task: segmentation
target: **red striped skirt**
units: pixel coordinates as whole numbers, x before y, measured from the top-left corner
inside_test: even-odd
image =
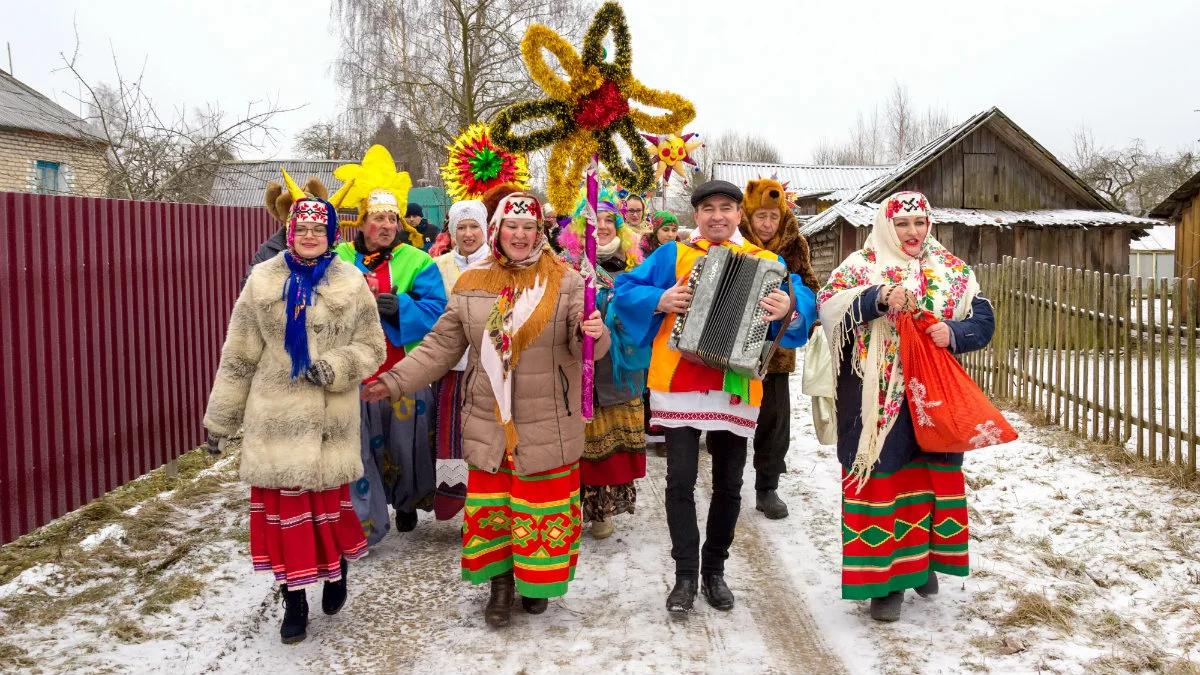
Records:
[[[355,560],[365,555],[368,549],[362,526],[351,503],[348,484],[322,491],[251,487],[250,502],[250,552],[255,571],[273,571],[276,580],[293,589],[313,584],[320,580],[336,581],[341,578],[340,559]]]
[[[843,541],[842,598],[847,599],[868,599],[923,585],[931,571],[966,577],[969,571],[968,538],[968,515],[962,467],[914,461],[893,473],[874,472],[859,493],[851,483],[845,482],[846,473],[843,468],[842,530]]]

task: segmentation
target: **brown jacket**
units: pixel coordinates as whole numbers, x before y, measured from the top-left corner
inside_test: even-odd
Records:
[[[578,461],[584,448],[584,421],[580,414],[581,388],[581,337],[578,318],[583,312],[583,282],[578,273],[564,266],[555,314],[542,332],[522,351],[512,381],[513,416],[520,442],[513,453],[517,474],[527,475],[553,469]],[[419,389],[439,379],[458,362],[464,351],[469,351],[463,386],[464,398],[461,416],[464,458],[472,466],[496,473],[504,456],[505,434],[496,416],[496,402],[487,375],[479,363],[479,351],[486,320],[496,302],[496,295],[485,291],[456,289],[450,298],[446,311],[423,341],[396,366],[379,377],[394,397]],[[596,344],[594,358],[600,359],[610,347],[607,331]]]
[[[785,210],[779,230],[770,242],[761,242],[754,233],[749,221],[749,215],[744,212],[739,228],[742,234],[749,242],[778,254],[782,257],[789,272],[800,276],[803,283],[815,292],[821,288],[812,269],[807,241],[800,233],[797,219],[790,210]],[[789,373],[795,370],[795,350],[779,348],[774,353],[768,366],[768,373]]]

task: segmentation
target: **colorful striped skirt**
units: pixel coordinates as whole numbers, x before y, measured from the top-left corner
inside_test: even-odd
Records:
[[[325,490],[284,489],[251,487],[250,506],[249,546],[254,570],[272,571],[278,581],[293,589],[313,584],[322,579],[335,581],[341,578],[340,559],[355,560],[365,555],[368,549],[362,526],[353,508],[348,484]]]
[[[931,571],[960,576],[968,575],[968,516],[963,475],[960,467],[914,461],[893,473],[874,473],[860,492],[845,481],[846,473],[843,469],[842,529],[843,544],[842,598],[859,600],[885,596],[891,592],[918,587],[926,582]]]
[[[579,552],[579,536],[582,525],[578,463],[526,476],[516,475],[511,459],[506,458],[496,474],[470,467],[463,528],[462,578],[476,584],[483,583],[498,575],[513,571],[517,590],[523,597],[548,598],[565,595],[573,577]]]
[[[436,456],[435,465],[434,513],[437,520],[448,520],[456,516],[463,507],[467,489],[467,464],[463,458],[461,413],[463,397],[462,389],[464,381],[463,372],[451,370],[435,385],[435,439]]]

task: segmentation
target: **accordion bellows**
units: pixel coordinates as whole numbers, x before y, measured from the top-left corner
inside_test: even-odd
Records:
[[[722,370],[727,370],[761,380],[776,346],[775,342],[767,339],[768,326],[759,303],[764,297],[780,287],[787,274],[786,268],[777,261],[734,252],[725,247],[713,246],[692,268],[687,285],[693,292],[691,307],[687,313],[676,319],[667,346],[680,352],[684,359]]]

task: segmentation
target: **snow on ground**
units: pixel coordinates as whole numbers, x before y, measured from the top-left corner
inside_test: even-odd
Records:
[[[0,671],[87,672],[503,672],[510,673],[665,672],[779,673],[848,672],[1200,672],[1200,506],[1195,493],[1105,462],[1050,429],[1036,428],[1013,415],[1021,441],[972,453],[965,462],[972,519],[972,577],[942,579],[942,594],[928,601],[909,593],[900,622],[886,626],[869,620],[866,603],[840,600],[839,473],[832,447],[817,444],[798,375],[793,381],[793,442],[780,493],[792,509],[789,519],[769,522],[753,509],[753,468],[747,468],[742,517],[726,573],[739,602],[733,613],[716,612],[699,600],[691,618],[671,621],[662,607],[673,577],[662,504],[664,460],[651,456],[649,477],[640,482],[638,514],[618,518],[616,535],[601,542],[586,536],[572,591],[538,618],[515,609],[513,625],[499,632],[486,628],[480,613],[488,592],[458,579],[458,521],[437,523],[424,513],[415,532],[389,535],[368,557],[350,568],[351,599],[341,614],[327,618],[319,612],[319,590],[310,590],[311,621],[308,641],[288,648],[277,640],[281,608],[267,576],[251,574],[245,548],[245,496],[227,461],[196,478],[218,484],[211,494],[183,487],[125,514],[122,524],[102,524],[86,540],[86,547],[67,544],[60,559],[22,572],[0,588]],[[707,506],[706,463],[696,501],[702,514]],[[163,528],[142,531],[156,514]],[[190,588],[175,601],[163,591]]]

